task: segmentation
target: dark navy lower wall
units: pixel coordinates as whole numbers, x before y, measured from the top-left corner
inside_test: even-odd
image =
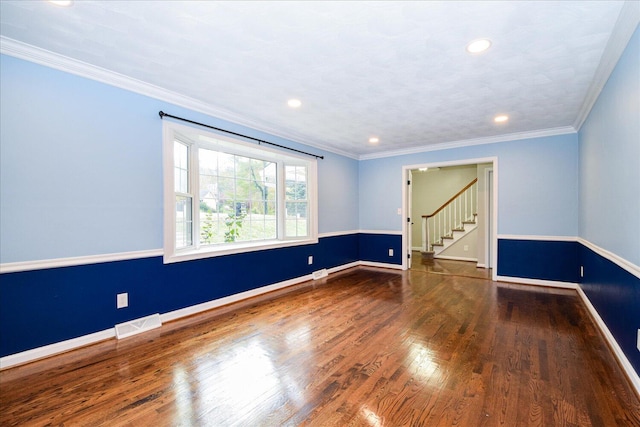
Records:
[[[365,261],[392,264],[402,264],[402,235],[362,233],[359,236],[359,253],[361,261]],[[393,256],[389,256],[389,249],[393,249]]]
[[[580,261],[584,268],[584,276],[581,280],[580,286],[602,319],[635,370],[640,376],[640,351],[636,348],[637,332],[640,327],[640,278],[627,271],[608,259],[603,257],[584,245],[580,244],[579,251]]]
[[[359,260],[359,234],[346,235],[321,238],[318,244],[291,247],[163,265],[162,257],[158,257],[2,274],[0,278],[0,356],[5,356],[108,329],[119,323],[156,313],[164,313],[306,275],[316,270],[348,264]],[[124,292],[129,293],[129,307],[116,310],[116,294]],[[308,255],[313,255],[314,265],[308,265]]]
[[[504,276],[533,279],[577,283],[579,278],[578,242],[562,241],[524,240],[514,239],[498,239],[498,257],[497,272],[498,276]]]

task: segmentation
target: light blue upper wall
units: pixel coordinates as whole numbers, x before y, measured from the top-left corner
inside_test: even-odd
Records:
[[[580,199],[579,213],[580,217],[579,236],[635,264],[640,266],[640,29],[637,28],[579,133]]]
[[[125,90],[1,54],[0,65],[0,262],[5,263],[159,249],[163,243],[162,122],[158,115],[159,110],[272,142],[326,156],[325,160],[318,160],[319,192],[319,232],[324,233],[357,229],[358,161],[266,134]]]
[[[499,197],[498,218],[498,234],[548,236],[578,236],[578,199],[577,134],[564,135],[473,146],[363,161],[360,165],[360,229],[400,231],[402,227],[402,218],[396,214],[402,203],[402,166],[494,157],[498,158]]]

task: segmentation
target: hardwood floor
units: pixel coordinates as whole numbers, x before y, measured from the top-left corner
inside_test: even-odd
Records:
[[[640,403],[574,291],[547,289],[501,284],[484,279],[416,270],[398,271],[359,267],[301,286],[290,292],[169,323],[161,328],[120,341],[110,340],[47,359],[0,372],[0,426],[80,425],[87,426],[256,426],[307,425],[338,426],[522,426],[640,426]]]

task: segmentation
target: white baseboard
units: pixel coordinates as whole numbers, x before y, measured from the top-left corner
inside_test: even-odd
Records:
[[[477,262],[478,260],[477,258],[467,257],[448,256],[446,255],[434,255],[434,258],[437,259],[453,260],[462,261],[466,261]]]
[[[67,340],[40,347],[14,354],[6,356],[0,358],[0,369],[3,369],[23,364],[85,346],[101,341],[115,337],[115,328],[109,329]]]
[[[402,265],[398,264],[393,264],[376,262],[366,261],[359,261],[358,264],[362,266],[377,267],[395,269],[402,269]]]
[[[618,361],[628,377],[638,396],[640,396],[640,377],[631,364],[620,347],[603,320],[582,289],[578,286],[577,291],[583,302],[609,345]]]
[[[554,281],[545,280],[537,279],[533,279],[517,277],[505,276],[496,276],[497,281],[531,285],[540,286],[559,288],[568,289],[578,289],[579,287],[577,283]]]

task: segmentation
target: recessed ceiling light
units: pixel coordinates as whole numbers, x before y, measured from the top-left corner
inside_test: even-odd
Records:
[[[487,39],[481,39],[473,41],[467,45],[466,49],[468,53],[473,53],[471,54],[480,53],[486,51],[491,45],[491,41]]]
[[[374,144],[380,143],[379,142],[379,138],[377,137],[373,137],[369,138],[369,143]]]
[[[301,105],[301,101],[297,99],[289,99],[287,103],[289,107],[294,108],[299,108]]]
[[[498,123],[502,123],[508,121],[509,117],[506,115],[499,115],[494,118],[494,122]]]
[[[70,0],[48,0],[48,2],[57,6],[67,7],[72,5],[74,1]]]

